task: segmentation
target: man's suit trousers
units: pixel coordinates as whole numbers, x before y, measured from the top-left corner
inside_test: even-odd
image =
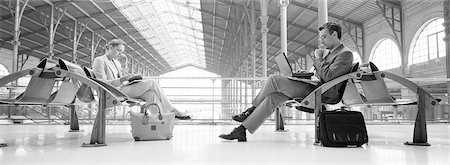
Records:
[[[265,120],[273,113],[275,109],[281,105],[286,101],[292,98],[304,98],[316,88],[316,86],[306,83],[298,81],[290,80],[285,76],[277,75],[271,75],[266,81],[262,89],[254,99],[251,104],[256,107],[254,110],[243,123],[243,125],[250,133],[254,133]]]

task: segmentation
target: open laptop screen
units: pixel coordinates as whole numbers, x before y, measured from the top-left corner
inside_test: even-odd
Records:
[[[292,74],[292,69],[290,63],[289,63],[287,58],[284,52],[275,57],[275,62],[276,60],[277,65],[280,70],[281,75],[287,76],[291,76]]]

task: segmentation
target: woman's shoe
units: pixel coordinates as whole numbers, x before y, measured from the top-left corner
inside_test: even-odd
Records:
[[[192,118],[190,116],[186,115],[177,115],[174,117],[180,120],[189,120]]]
[[[256,107],[254,106],[253,106],[249,108],[245,111],[240,114],[232,116],[232,119],[238,122],[242,122],[253,112]]]
[[[245,142],[247,141],[246,136],[246,131],[245,127],[243,127],[242,125],[234,129],[233,130],[230,134],[223,134],[219,135],[220,138],[228,140],[233,140],[237,139],[239,143],[240,142]]]
[[[175,118],[179,119],[180,120],[189,120],[192,118],[190,116],[183,113],[175,109],[173,111],[175,114]]]

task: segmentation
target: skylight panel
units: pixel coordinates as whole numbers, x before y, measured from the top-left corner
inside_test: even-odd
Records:
[[[134,6],[121,9],[121,12],[130,20],[137,20],[132,23],[160,55],[174,68],[180,67],[191,64],[202,68],[206,68],[205,57],[201,19],[201,14],[198,10],[200,9],[200,0],[115,0],[114,3],[118,9],[119,8],[131,4]]]

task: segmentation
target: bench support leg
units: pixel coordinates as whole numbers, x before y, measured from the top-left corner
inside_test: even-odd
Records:
[[[8,111],[7,114],[8,112],[7,116],[9,116],[6,118],[11,119],[12,110],[12,106],[8,106]],[[16,107],[15,105],[14,108]]]
[[[430,111],[434,109],[433,105],[431,105],[431,98],[427,95],[423,89],[419,88],[418,91],[419,98],[418,99],[418,110],[415,122],[413,138],[413,142],[406,142],[403,144],[408,145],[429,146],[431,145],[427,142],[427,138],[426,117],[426,112],[424,112],[428,109]]]
[[[97,116],[96,116],[91,135],[90,143],[88,144],[84,143],[83,142],[82,147],[93,147],[106,146],[105,139],[106,116],[106,91],[102,90],[98,90],[99,99]]]
[[[75,105],[70,105],[70,128],[69,132],[78,132],[80,131],[79,126],[77,114],[75,110]]]
[[[320,139],[319,120],[319,116],[322,111],[322,99],[321,101],[322,91],[320,87],[316,92],[315,95],[315,103],[314,101],[315,108],[314,110],[315,122],[314,126],[315,130],[315,145],[321,145]]]
[[[274,131],[279,132],[285,132],[288,131],[284,129],[284,121],[282,115],[280,111],[280,108],[276,108],[275,113],[275,120],[276,130]]]

